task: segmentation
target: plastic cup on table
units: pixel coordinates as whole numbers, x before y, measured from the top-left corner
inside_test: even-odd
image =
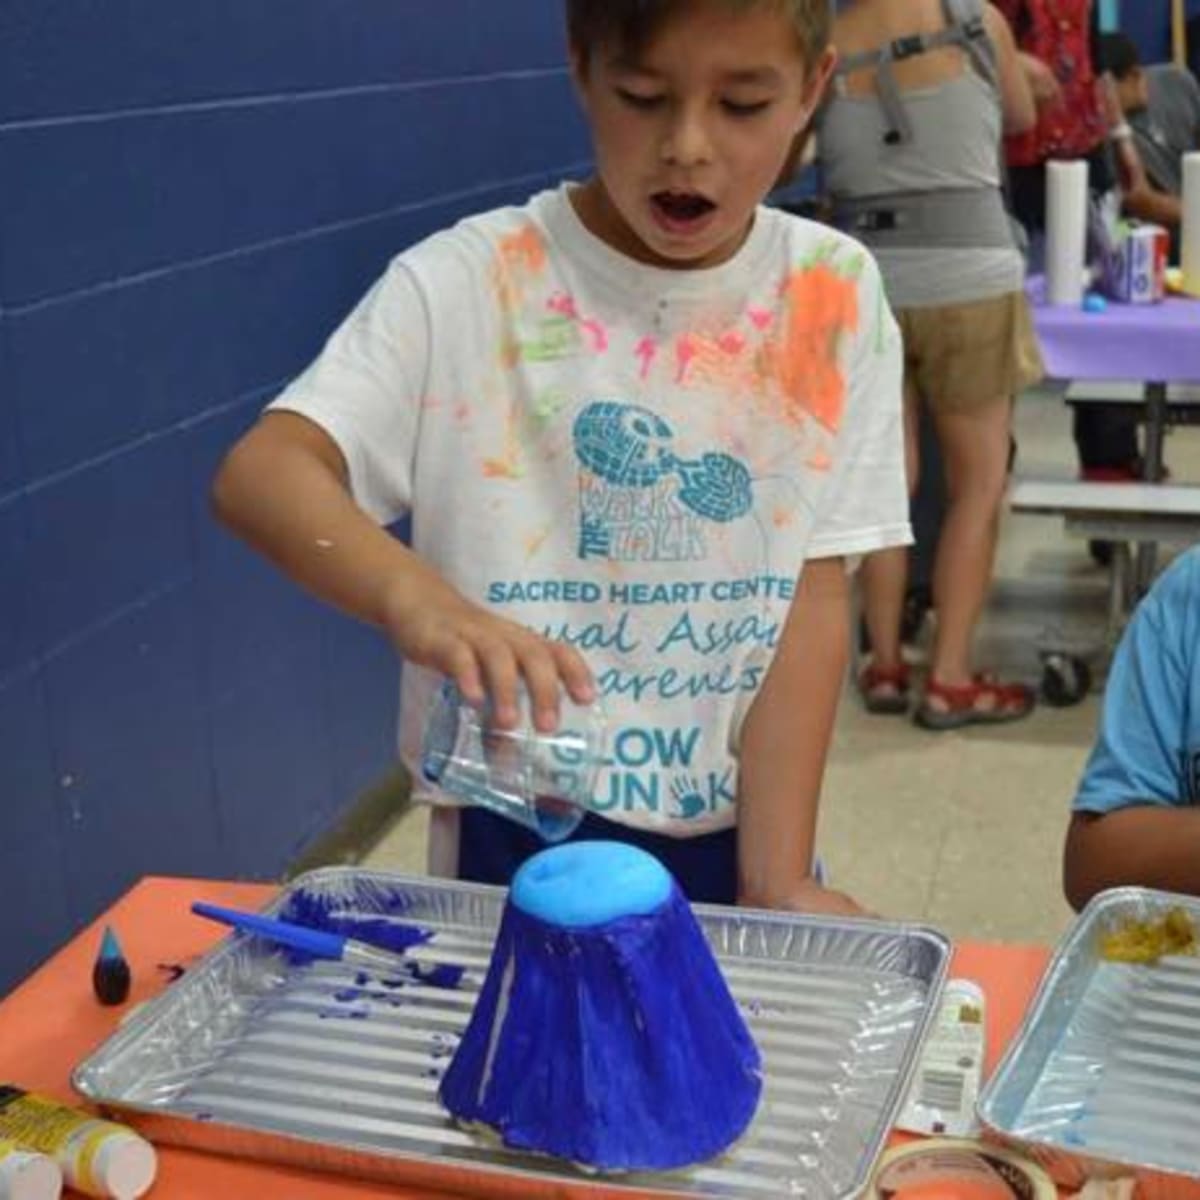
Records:
[[[604,752],[607,720],[599,703],[577,705],[564,695],[558,729],[546,734],[533,728],[527,697],[522,693],[520,719],[515,729],[503,730],[494,727],[490,705],[480,709],[467,704],[453,682],[445,681],[427,717],[420,765],[425,779],[460,801],[488,808],[537,832],[547,842],[562,841],[578,827],[591,803]]]

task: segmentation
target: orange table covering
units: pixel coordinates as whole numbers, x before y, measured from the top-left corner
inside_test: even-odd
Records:
[[[197,899],[242,908],[261,908],[276,890],[268,885],[146,877],[0,1003],[0,1080],[78,1104],[69,1082],[70,1071],[113,1031],[125,1012],[164,989],[171,977],[163,965],[185,964],[220,940],[225,930],[190,913],[190,904]],[[354,1180],[161,1146],[158,1181],[149,1196],[154,1200],[243,1200],[368,1200],[447,1200],[451,1193]],[[956,948],[951,974],[980,983],[987,997],[987,1070],[991,1071],[1015,1030],[1049,957],[1046,948],[968,942]],[[131,998],[123,1008],[102,1008],[91,994],[91,971],[105,923],[113,925],[133,971]]]

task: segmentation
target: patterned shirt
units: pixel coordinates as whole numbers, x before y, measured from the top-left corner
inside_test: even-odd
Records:
[[[810,557],[852,556],[910,540],[902,457],[900,341],[874,262],[861,246],[835,231],[776,210],[758,209],[749,237],[729,261],[700,271],[665,270],[633,261],[588,232],[564,188],[467,220],[401,254],[304,375],[275,403],[320,423],[343,451],[358,504],[383,524],[412,511],[414,549],[469,598],[583,652],[595,675],[608,721],[608,749],[592,807],[617,821],[679,834],[707,832],[734,824],[739,726],[770,665],[803,563]],[[401,755],[415,768],[434,679],[405,667],[401,707]]]
[[[1011,166],[1031,166],[1050,160],[1088,156],[1106,139],[1106,122],[1097,89],[1093,53],[1093,0],[994,0],[1012,28],[1020,50],[1037,57],[1053,71],[1063,94],[1058,104],[1041,112],[1033,130],[1006,138],[1006,157]]]

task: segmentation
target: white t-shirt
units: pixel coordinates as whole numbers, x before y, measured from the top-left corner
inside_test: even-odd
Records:
[[[607,763],[598,779],[594,808],[617,821],[681,836],[734,824],[739,725],[769,666],[804,559],[859,554],[910,541],[902,449],[900,340],[873,261],[860,245],[836,231],[772,209],[758,209],[750,236],[732,259],[708,270],[667,270],[636,263],[591,234],[576,216],[566,185],[517,206],[478,215],[403,252],[330,340],[316,362],[273,404],[318,422],[343,450],[355,500],[382,524],[412,511],[414,549],[468,597],[553,638],[578,645],[597,679],[608,723]],[[401,755],[419,781],[420,740],[435,681],[427,671],[405,668],[401,701]]]

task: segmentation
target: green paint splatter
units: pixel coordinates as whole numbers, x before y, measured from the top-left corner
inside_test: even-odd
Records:
[[[568,318],[562,316],[546,317],[539,321],[536,332],[530,339],[518,341],[518,354],[522,360],[530,362],[543,362],[559,360],[577,355],[581,349],[581,338],[576,325]]]

